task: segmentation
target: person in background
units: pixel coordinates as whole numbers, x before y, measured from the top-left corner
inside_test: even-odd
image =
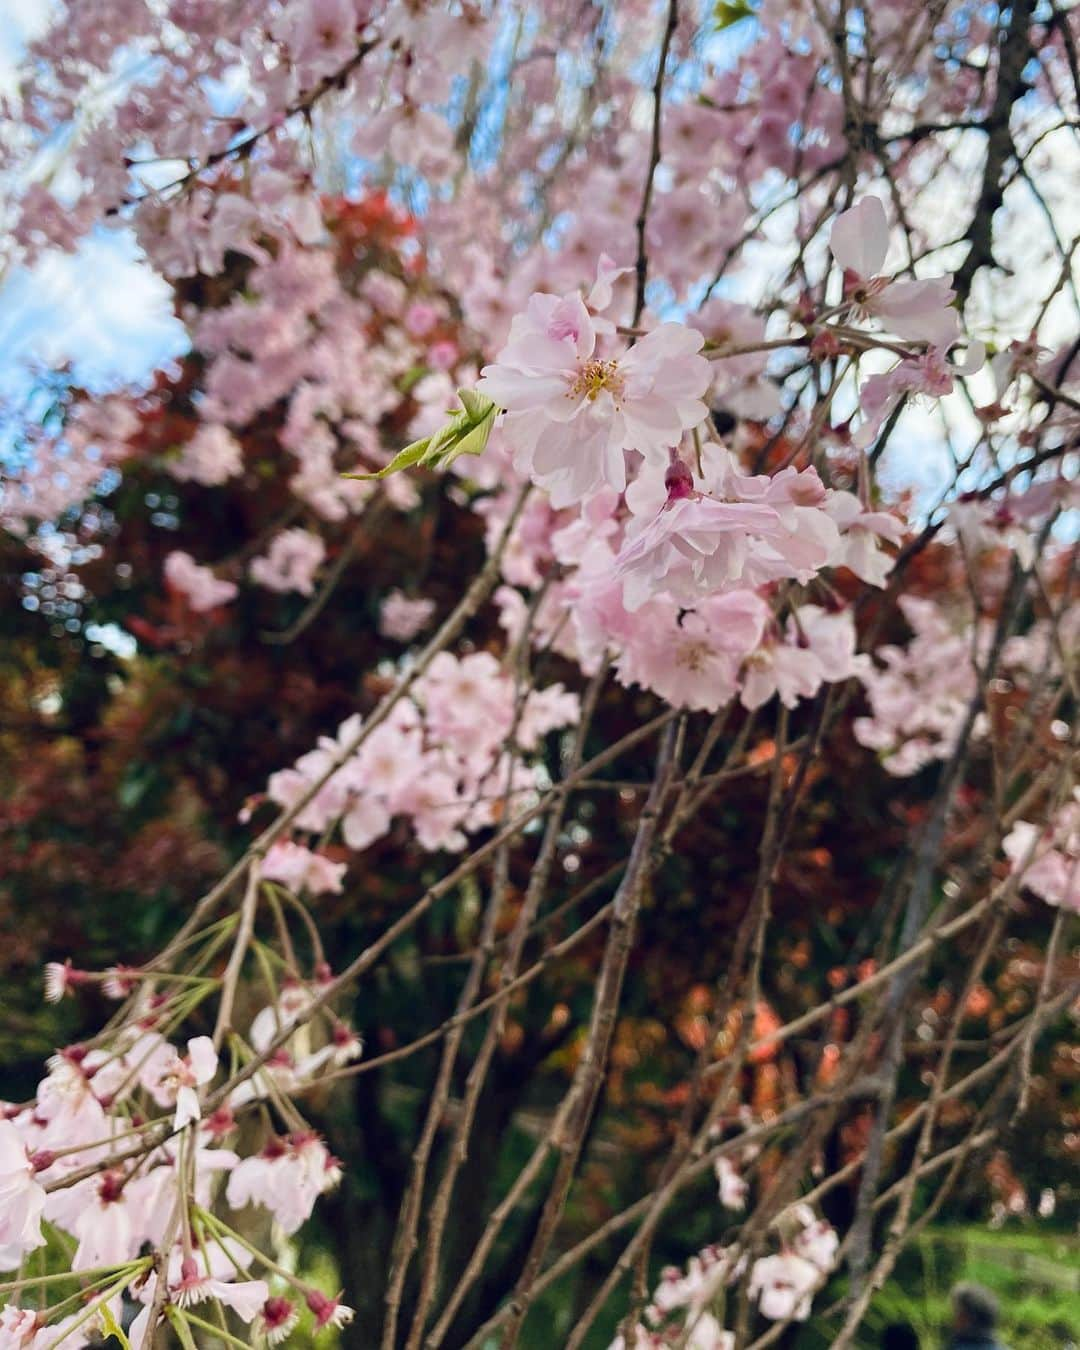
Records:
[[[947,1350],[1006,1350],[996,1336],[999,1311],[997,1300],[989,1290],[977,1283],[965,1282],[956,1285],[952,1290],[951,1297],[953,1316],[952,1335]]]
[[[908,1322],[898,1322],[887,1325],[882,1333],[881,1344],[881,1350],[920,1350],[920,1343],[918,1335],[913,1325]]]

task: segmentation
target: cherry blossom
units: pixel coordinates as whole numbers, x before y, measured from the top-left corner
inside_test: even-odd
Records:
[[[384,599],[380,611],[379,623],[380,631],[384,636],[400,642],[409,642],[428,625],[434,609],[434,602],[424,598],[409,598],[402,591],[394,590]]]
[[[783,639],[764,642],[750,657],[740,698],[747,708],[758,708],[777,693],[786,707],[795,708],[800,698],[812,698],[824,682],[840,682],[853,677],[866,677],[870,672],[869,657],[856,653],[856,634],[850,609],[832,613],[815,604],[797,607],[788,621]]]
[[[733,1210],[743,1210],[746,1205],[746,1200],[749,1188],[747,1182],[740,1175],[734,1165],[726,1155],[722,1155],[716,1161],[715,1170],[719,1187],[719,1196],[721,1203],[725,1208]]]
[[[756,1300],[761,1314],[774,1321],[806,1321],[810,1314],[813,1296],[822,1279],[821,1271],[814,1263],[790,1251],[760,1258],[753,1264],[749,1289],[751,1298]]]
[[[340,1179],[340,1168],[321,1140],[315,1134],[301,1134],[271,1141],[258,1155],[243,1159],[231,1171],[226,1191],[228,1202],[234,1209],[255,1203],[269,1209],[285,1233],[294,1233],[310,1215],[318,1196],[334,1188]]]
[[[900,597],[900,607],[915,636],[905,648],[889,643],[873,653],[878,664],[863,667],[859,673],[871,703],[871,716],[857,718],[852,726],[858,742],[878,752],[885,769],[896,776],[909,776],[934,760],[948,759],[968,712],[976,681],[972,657],[972,635],[965,615],[950,616],[932,601],[911,595]],[[983,734],[985,722],[981,715],[975,725],[975,736]],[[975,635],[980,645],[986,635]]]
[[[1035,824],[1021,820],[1016,822],[1003,841],[1002,847],[1014,870],[1019,872],[1022,885],[1050,905],[1080,913],[1080,789],[1074,789],[1072,799],[1063,806],[1045,831]]]
[[[330,1298],[315,1290],[309,1290],[306,1297],[307,1306],[315,1317],[315,1327],[317,1331],[329,1326],[339,1328],[352,1322],[355,1315],[353,1309],[340,1302],[340,1298]]]
[[[880,318],[888,329],[902,338],[925,341],[932,347],[945,351],[960,334],[957,313],[950,305],[953,295],[948,278],[908,281],[890,280],[879,275],[885,261],[889,243],[888,225],[883,206],[877,197],[866,197],[835,218],[830,235],[830,247],[845,276],[845,296],[854,305],[857,315]]]
[[[172,476],[182,481],[190,480],[206,486],[220,485],[241,472],[243,464],[242,448],[235,438],[223,425],[211,423],[200,425],[192,439],[184,445],[178,458],[167,460],[167,467]]]
[[[680,440],[683,433],[703,420],[706,410],[701,401],[710,379],[708,363],[697,354],[704,341],[698,332],[672,322],[656,327],[625,353],[606,357],[597,352],[598,328],[580,296],[535,293],[511,326],[509,340],[494,364],[484,367],[477,388],[506,411],[502,427],[519,472],[526,473],[548,491],[556,508],[580,501],[605,484],[622,491],[626,483],[624,450],[635,450],[655,460]]]
[[[255,558],[248,567],[252,580],[270,590],[281,592],[295,591],[308,597],[313,592],[315,575],[326,554],[325,545],[321,537],[303,529],[296,528],[283,531],[274,537],[265,556]]]
[[[280,882],[298,894],[305,892],[315,895],[328,892],[340,893],[347,864],[333,862],[323,854],[314,852],[293,840],[278,840],[271,847],[261,865],[261,874],[266,879]]]
[[[40,1223],[46,1197],[44,1189],[35,1179],[33,1165],[30,1161],[21,1134],[9,1120],[0,1119],[0,1270],[10,1270],[19,1266],[26,1254],[44,1243]]]
[[[0,523],[16,545],[24,604],[63,633],[68,592],[112,617],[115,545],[166,594],[128,617],[139,670],[212,668],[221,648],[266,625],[304,638],[368,571],[372,588],[347,617],[371,638],[372,664],[341,679],[300,648],[312,708],[334,709],[266,782],[244,784],[253,845],[188,913],[178,943],[99,973],[56,959],[44,969],[49,1004],[89,987],[116,1001],[103,1028],[53,1054],[33,1096],[0,1112],[0,1256],[26,1285],[0,1313],[0,1345],[36,1349],[103,1338],[133,1299],[142,1305],[128,1339],[147,1350],[157,1326],[219,1303],[270,1345],[286,1340],[305,1305],[318,1330],[348,1324],[353,1310],[293,1274],[292,1248],[251,1279],[257,1243],[228,1235],[234,1210],[258,1206],[273,1249],[297,1235],[342,1168],[304,1118],[311,1086],[346,1074],[364,1042],[342,1015],[345,985],[393,940],[394,970],[477,952],[472,1002],[516,977],[514,924],[547,924],[562,896],[530,913],[529,866],[555,801],[559,866],[597,876],[609,839],[634,838],[636,789],[592,777],[564,784],[588,678],[598,677],[584,755],[674,708],[676,811],[661,793],[656,856],[678,848],[687,767],[702,744],[729,812],[767,759],[789,772],[754,712],[776,698],[788,710],[847,680],[828,732],[871,773],[908,777],[959,754],[942,883],[977,833],[989,742],[1002,772],[997,716],[1030,711],[1031,792],[1001,845],[1014,890],[1063,910],[1078,909],[1080,799],[1042,790],[1068,745],[1064,724],[1080,611],[1068,591],[1079,408],[1067,280],[1054,255],[1057,186],[1038,163],[1073,72],[1061,17],[945,6],[929,28],[911,5],[889,0],[847,31],[806,1],[760,0],[738,43],[713,40],[740,7],[615,6],[533,5],[517,16],[479,4],[102,0],[56,8],[6,80],[0,143],[9,277],[125,230],[168,295],[189,350],[172,366],[104,397],[60,354],[6,437]],[[841,1236],[804,1203],[749,1217],[750,1247],[731,1225],[752,1198],[746,1149],[716,1161],[718,1245],[667,1269],[621,1350],[731,1350],[733,1306],[772,1320],[806,1320],[838,1257]],[[941,413],[958,468],[943,495],[923,504],[893,467],[921,433],[908,407],[943,399],[982,362],[981,342],[948,359],[962,331],[981,332],[992,349],[990,404]],[[602,979],[592,1007],[554,990],[570,1049],[542,1059],[552,1083],[625,1065],[599,1048],[590,1028],[627,1028]],[[776,1124],[769,1070],[786,1098],[803,1082],[778,1037],[774,1062],[753,1049],[708,1137]],[[449,1021],[433,1037],[453,1050],[453,1101],[430,1094],[430,1127],[443,1133],[412,1199],[435,1194],[435,1169],[460,1156],[458,1088],[483,1031],[448,1038]],[[403,875],[421,898],[392,911],[382,936],[324,960],[311,900],[363,926],[386,910],[385,877]],[[484,414],[474,453],[373,478],[443,432],[458,392]],[[157,712],[157,686],[114,675],[126,691],[100,758],[111,762],[134,713]],[[52,1261],[63,1272],[105,1266],[101,1302],[53,1302]],[[36,671],[31,704],[67,745],[73,704]],[[355,1004],[367,1035],[396,1057],[407,1033],[377,1016],[375,979]],[[839,1060],[866,1043],[830,1002],[821,1029]],[[982,192],[958,191],[968,138],[989,141]],[[495,1016],[501,1058],[532,1033],[513,1002]],[[564,979],[558,935],[538,946],[541,999]],[[925,820],[922,780],[895,795],[895,827]],[[44,1218],[59,1230],[43,1283],[29,1273]],[[987,134],[1006,103],[1012,151],[1002,176]],[[198,542],[203,520],[252,524],[246,538]],[[201,1034],[226,1014],[240,1072]],[[440,573],[450,547],[470,564],[487,554],[477,583]],[[619,890],[608,942],[642,936]],[[544,1140],[576,1159],[575,1111]],[[440,1313],[429,1306],[392,1341],[421,1340]],[[284,684],[269,721],[291,728],[296,690]],[[888,203],[910,267],[890,270]],[[451,621],[422,652],[410,648],[439,608]],[[1021,900],[1026,942],[1054,917]],[[886,471],[868,449],[897,415]],[[154,492],[177,504],[138,533]],[[558,1202],[589,1206],[588,1170]],[[422,939],[462,951],[405,951],[412,924]],[[537,815],[512,839],[498,835],[525,808]],[[1009,230],[984,208],[1005,190]],[[496,901],[477,917],[495,855]],[[788,1016],[818,997],[799,980]],[[431,890],[462,862],[467,883]],[[895,639],[894,590],[911,635]],[[842,281],[823,266],[825,232]],[[1021,1185],[999,1211],[1027,1206]],[[1002,679],[984,688],[991,651]]]
[[[182,551],[173,551],[165,559],[164,572],[167,583],[174,590],[183,595],[189,607],[196,613],[207,612],[233,600],[239,591],[236,584],[217,578],[211,568],[197,564],[191,555]]]
[[[189,1040],[186,1056],[177,1055],[161,1076],[161,1089],[167,1097],[173,1097],[175,1101],[174,1129],[179,1130],[202,1116],[197,1089],[212,1081],[218,1069],[217,1053],[209,1037],[201,1036]]]

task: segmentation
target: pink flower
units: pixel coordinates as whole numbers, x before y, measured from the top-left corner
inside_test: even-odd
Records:
[[[162,1093],[175,1099],[174,1129],[178,1131],[202,1116],[197,1089],[211,1081],[217,1072],[218,1058],[212,1040],[204,1035],[189,1040],[187,1054],[183,1056],[174,1053],[174,1059],[161,1076],[160,1086]]]
[[[235,1210],[251,1203],[268,1208],[286,1233],[294,1233],[309,1216],[319,1195],[333,1189],[341,1178],[340,1166],[316,1134],[306,1133],[272,1140],[259,1155],[244,1159],[232,1170],[226,1190],[227,1201]]]
[[[839,1248],[839,1237],[835,1230],[827,1221],[813,1218],[811,1214],[806,1225],[792,1241],[792,1249],[798,1255],[809,1261],[821,1271],[827,1274],[834,1269]],[[809,1206],[799,1205],[797,1211],[809,1211]]]
[[[200,426],[190,441],[185,444],[179,458],[166,460],[166,469],[179,481],[193,481],[206,486],[216,486],[241,473],[243,466],[243,454],[240,444],[225,427],[219,424],[205,424]]]
[[[823,1280],[822,1273],[815,1264],[801,1256],[790,1252],[761,1258],[754,1262],[751,1272],[749,1296],[758,1301],[759,1310],[764,1317],[778,1321],[792,1320],[805,1321],[809,1316],[813,1295]]]
[[[777,693],[786,707],[794,708],[800,698],[814,697],[823,682],[839,682],[855,676],[864,676],[870,671],[869,658],[855,653],[856,637],[851,610],[830,613],[816,605],[805,605],[798,608],[788,622],[784,641],[766,643],[752,654],[747,664],[741,698],[743,705],[751,709],[761,706]]]
[[[0,1119],[0,1270],[7,1271],[18,1267],[27,1253],[44,1244],[40,1223],[46,1197],[43,1187],[35,1180],[34,1170],[21,1135],[11,1121]]]
[[[696,491],[692,496],[669,499],[655,516],[628,530],[626,541],[615,561],[614,572],[623,582],[623,602],[632,613],[660,592],[666,592],[682,603],[692,604],[696,596],[738,581],[742,577],[751,536],[781,530],[779,516],[766,504],[720,502]]]
[[[868,666],[859,674],[870,699],[872,716],[855,718],[852,728],[857,742],[878,752],[885,770],[896,776],[910,776],[934,760],[949,759],[966,718],[976,684],[970,623],[962,620],[954,627],[954,618],[928,599],[910,595],[900,597],[900,607],[915,636],[906,647],[889,644],[874,652],[883,667]],[[973,730],[977,738],[985,734],[986,720],[981,714]],[[989,634],[985,631],[975,639],[981,651]]]
[[[722,1328],[716,1317],[710,1312],[701,1312],[695,1315],[692,1309],[688,1321],[691,1327],[689,1338],[679,1343],[685,1346],[685,1350],[732,1350],[735,1342],[734,1334]]]
[[[406,310],[403,319],[403,326],[410,335],[415,338],[422,338],[430,334],[439,322],[441,310],[433,304],[423,301],[414,301]]]
[[[36,1338],[43,1325],[38,1313],[29,1309],[15,1307],[9,1303],[0,1312],[0,1349],[5,1350],[32,1350]]]
[[[533,294],[525,312],[514,319],[508,341],[494,364],[484,367],[477,388],[506,411],[502,426],[517,467],[550,493],[553,506],[562,507],[583,500],[606,483],[620,492],[626,483],[624,451],[635,450],[662,463],[669,447],[676,445],[685,431],[701,422],[707,412],[701,400],[710,381],[709,364],[697,354],[704,340],[698,332],[676,323],[662,324],[624,353],[606,358],[597,353],[597,333],[611,325],[595,323],[580,295]]]
[[[46,1217],[70,1233],[79,1242],[70,1264],[74,1271],[120,1264],[132,1258],[140,1245],[136,1208],[121,1172],[110,1170],[67,1189],[52,1192],[47,1200]]]
[[[679,620],[677,607],[653,610],[641,628],[629,639],[615,666],[621,683],[638,683],[656,692],[674,706],[715,711],[736,694],[738,668],[759,642],[769,615],[767,604],[751,591],[735,591],[705,600]]]
[[[577,695],[566,690],[561,683],[531,691],[525,701],[517,729],[517,743],[524,749],[533,749],[539,745],[542,739],[552,731],[577,724],[580,713],[580,700]]]
[[[198,564],[187,552],[173,551],[166,558],[164,565],[165,579],[171,589],[185,596],[188,605],[193,612],[206,612],[231,601],[238,593],[236,584],[218,579],[210,568]]]
[[[1080,913],[1080,789],[1074,789],[1072,801],[1066,803],[1044,832],[1027,821],[1017,821],[1003,842],[1002,847],[1014,870],[1022,869],[1021,878],[1023,885],[1047,904]]]
[[[412,166],[425,175],[439,176],[446,172],[452,161],[454,150],[453,131],[445,118],[408,100],[378,113],[359,128],[353,136],[352,147],[359,155],[378,160],[385,156],[393,163]]]
[[[883,423],[904,396],[925,394],[936,398],[950,393],[953,387],[952,371],[938,350],[932,349],[920,357],[904,359],[885,373],[869,377],[859,389],[859,398],[863,421],[854,435],[855,444],[862,448],[869,446]]]
[[[722,1155],[716,1160],[715,1171],[718,1181],[720,1202],[726,1208],[732,1210],[744,1210],[749,1188],[748,1184],[741,1176],[728,1157]]]
[[[253,580],[268,589],[278,592],[295,591],[309,597],[314,589],[314,575],[326,556],[326,547],[321,537],[301,528],[286,529],[274,537],[266,556],[254,559],[249,566],[249,572]]]
[[[423,598],[409,598],[399,590],[394,590],[384,600],[380,608],[379,631],[383,636],[402,642],[408,642],[428,624],[436,606],[432,600]]]
[[[305,5],[286,7],[284,21],[280,23],[278,36],[286,44],[292,61],[298,69],[305,88],[310,88],[317,80],[338,70],[356,51],[358,30],[360,23],[355,0],[310,0]]]
[[[203,1268],[195,1258],[185,1258],[181,1263],[179,1279],[174,1282],[170,1277],[170,1295],[181,1308],[213,1300],[231,1309],[246,1323],[250,1323],[261,1311],[269,1295],[269,1288],[265,1281],[259,1280],[234,1281],[216,1277],[212,1270]],[[226,1276],[232,1271],[221,1271]]]
[[[261,875],[268,880],[278,881],[298,895],[305,891],[313,895],[329,892],[340,893],[347,864],[333,862],[320,853],[316,853],[293,841],[278,840],[268,851],[260,867]]]
[[[879,275],[888,251],[889,231],[884,209],[878,197],[866,197],[835,218],[830,235],[830,247],[837,262],[845,272],[845,296],[855,303],[857,314],[880,318],[890,331],[905,339],[926,342],[932,347],[946,350],[959,335],[959,317],[950,304],[954,294],[946,277],[907,281],[891,281]]]
[[[831,491],[825,505],[826,512],[841,531],[840,555],[835,559],[835,564],[845,566],[861,579],[874,586],[884,586],[895,560],[880,548],[879,540],[884,539],[895,545],[899,545],[905,532],[904,522],[889,512],[863,510],[857,498],[851,492]]]
[[[826,492],[815,470],[786,469],[774,476],[741,474],[726,451],[708,444],[702,450],[704,474],[696,477],[680,460],[673,460],[664,479],[667,500],[657,501],[660,488],[657,473],[648,465],[625,493],[634,516],[613,570],[624,582],[623,601],[631,613],[660,592],[687,606],[698,598],[726,588],[793,577],[805,583],[822,567],[833,561],[841,543],[837,529],[825,510]]]

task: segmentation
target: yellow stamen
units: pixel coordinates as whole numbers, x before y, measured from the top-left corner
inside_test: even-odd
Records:
[[[607,391],[617,403],[623,395],[624,387],[617,360],[590,360],[582,365],[566,396],[577,399],[585,397],[594,402],[602,391]]]

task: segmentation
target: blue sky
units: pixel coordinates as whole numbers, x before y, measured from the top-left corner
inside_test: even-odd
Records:
[[[100,230],[87,239],[75,255],[48,253],[32,269],[12,268],[0,282],[0,397],[16,395],[26,386],[28,365],[73,362],[76,381],[96,390],[141,382],[156,367],[184,350],[184,330],[172,314],[169,288],[141,260],[133,237],[126,231]],[[54,6],[47,0],[0,0],[0,94],[11,87],[14,68],[29,41],[44,29]]]

